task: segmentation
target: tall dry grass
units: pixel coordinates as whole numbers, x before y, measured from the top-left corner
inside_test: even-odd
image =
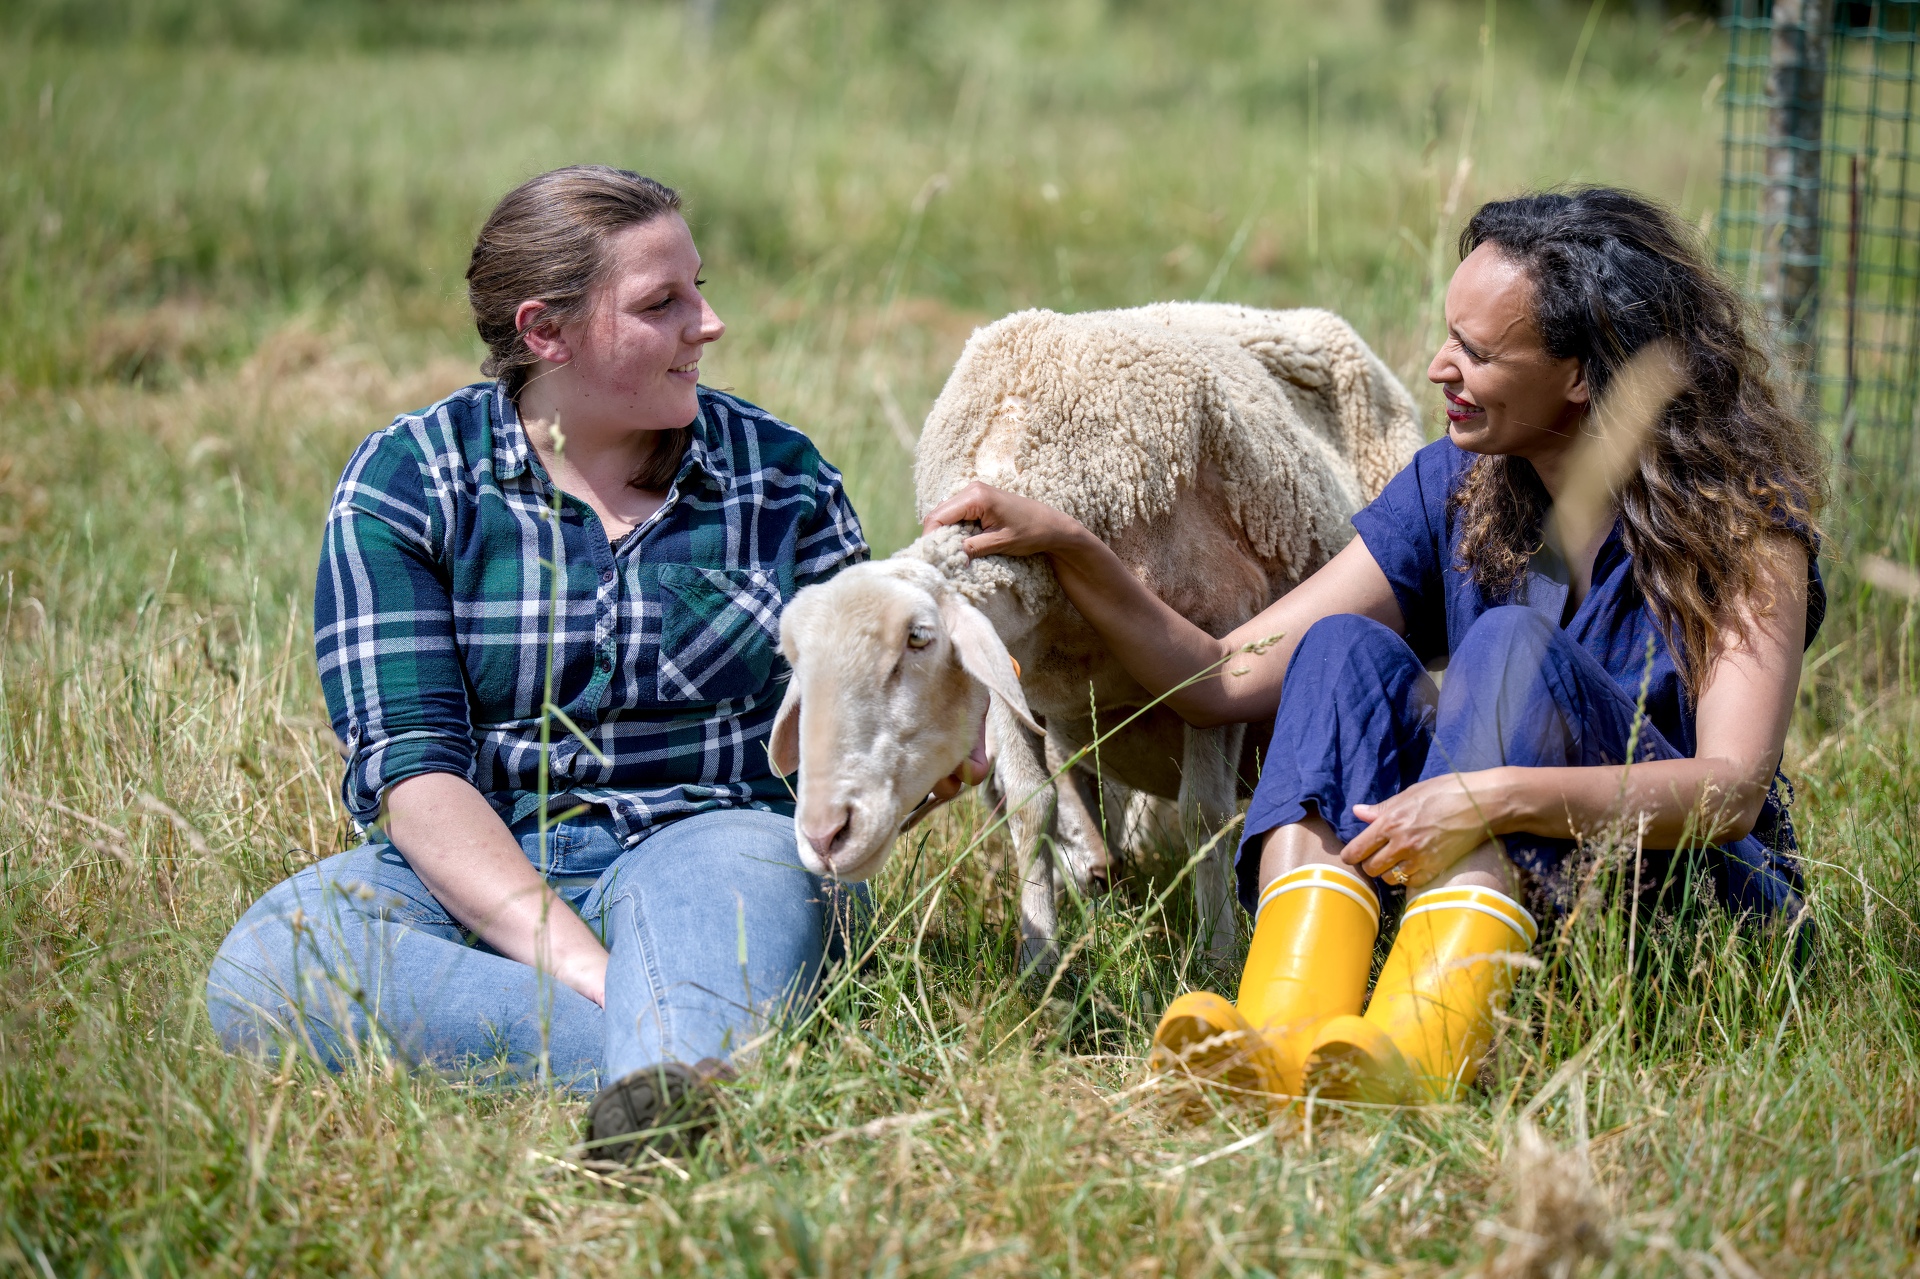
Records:
[[[1042,992],[1020,985],[1007,846],[963,803],[916,833],[878,886],[882,935],[871,964],[842,974],[810,1024],[762,1046],[695,1160],[614,1179],[577,1161],[577,1102],[411,1074],[373,1057],[340,1074],[229,1059],[211,1041],[199,992],[213,948],[248,900],[297,866],[352,843],[310,655],[307,602],[322,510],[341,461],[363,433],[475,376],[458,286],[469,236],[495,195],[529,171],[580,158],[633,164],[685,187],[729,333],[712,375],[810,430],[840,465],[882,550],[911,536],[910,439],[971,325],[1024,304],[1075,308],[1196,295],[1338,308],[1416,385],[1457,221],[1478,200],[1532,183],[1595,178],[1646,188],[1697,216],[1713,204],[1716,36],[1605,7],[1427,3],[1393,11],[1300,5],[724,3],[704,29],[680,6],[383,6],[106,0],[87,8],[11,2],[0,57],[0,574],[0,1259],[19,1272],[1341,1274],[1892,1274],[1913,1268],[1920,1211],[1914,858],[1920,801],[1913,600],[1856,574],[1860,556],[1916,562],[1911,494],[1832,513],[1834,613],[1809,659],[1789,753],[1820,944],[1810,969],[1698,903],[1654,919],[1625,911],[1624,851],[1598,840],[1584,902],[1524,978],[1480,1085],[1462,1105],[1410,1113],[1324,1106],[1277,1123],[1224,1097],[1195,1125],[1141,1086],[1141,1055],[1158,1008],[1184,987],[1231,982],[1194,942],[1190,900],[1135,879],[1066,913],[1070,965]]]

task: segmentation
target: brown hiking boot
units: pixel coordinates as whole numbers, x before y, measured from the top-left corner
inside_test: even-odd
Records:
[[[715,1117],[714,1085],[733,1081],[737,1076],[730,1064],[715,1058],[706,1058],[691,1066],[678,1062],[665,1062],[633,1071],[602,1089],[588,1108],[586,1126],[586,1154],[591,1158],[625,1164],[636,1163],[650,1150],[671,1158],[685,1158],[713,1128]]]

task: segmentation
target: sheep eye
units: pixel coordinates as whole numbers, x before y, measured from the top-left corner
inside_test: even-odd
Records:
[[[909,647],[917,650],[925,648],[931,644],[935,636],[934,628],[924,623],[915,623],[910,626],[907,635],[907,643]]]

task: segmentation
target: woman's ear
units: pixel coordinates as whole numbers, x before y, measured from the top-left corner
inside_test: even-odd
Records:
[[[520,303],[515,312],[515,325],[529,351],[544,361],[555,364],[563,364],[571,359],[571,350],[556,321],[544,318],[548,309],[544,301],[528,300]]]
[[[1565,397],[1569,403],[1585,407],[1591,402],[1591,389],[1587,377],[1585,362],[1575,358],[1573,363],[1572,380]]]

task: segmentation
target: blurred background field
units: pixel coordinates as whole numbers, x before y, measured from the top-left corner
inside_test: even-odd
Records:
[[[1185,904],[1134,886],[1075,916],[1071,969],[1042,993],[1018,985],[1003,845],[965,805],[945,816],[879,886],[888,932],[872,967],[841,982],[812,1026],[764,1047],[701,1158],[615,1184],[570,1167],[576,1104],[413,1078],[372,1060],[348,1077],[229,1061],[209,1041],[199,987],[211,951],[247,901],[295,866],[352,844],[309,649],[309,594],[321,515],[342,461],[365,433],[479,375],[461,279],[473,233],[496,197],[531,172],[582,160],[636,167],[683,189],[727,334],[705,375],[803,427],[843,469],[878,553],[914,535],[910,445],[970,328],[1025,305],[1071,310],[1183,297],[1329,307],[1348,317],[1434,412],[1423,375],[1460,221],[1482,199],[1564,181],[1620,182],[1665,198],[1709,235],[1718,197],[1722,37],[1709,18],[1652,4],[1081,0],[1045,5],[785,0],[538,4],[284,0],[0,0],[0,863],[0,1262],[23,1272],[710,1273],[1493,1273],[1874,1274],[1911,1270],[1920,1233],[1920,1048],[1913,599],[1856,572],[1864,556],[1915,563],[1914,503],[1850,475],[1828,520],[1833,613],[1809,660],[1787,762],[1809,860],[1821,956],[1806,972],[1708,912],[1631,936],[1618,912],[1588,911],[1528,978],[1480,1092],[1443,1114],[1322,1114],[1278,1126],[1229,1103],[1194,1126],[1135,1087],[1156,1009],[1187,983],[1221,982],[1192,949]],[[1618,865],[1601,856],[1596,904]]]

